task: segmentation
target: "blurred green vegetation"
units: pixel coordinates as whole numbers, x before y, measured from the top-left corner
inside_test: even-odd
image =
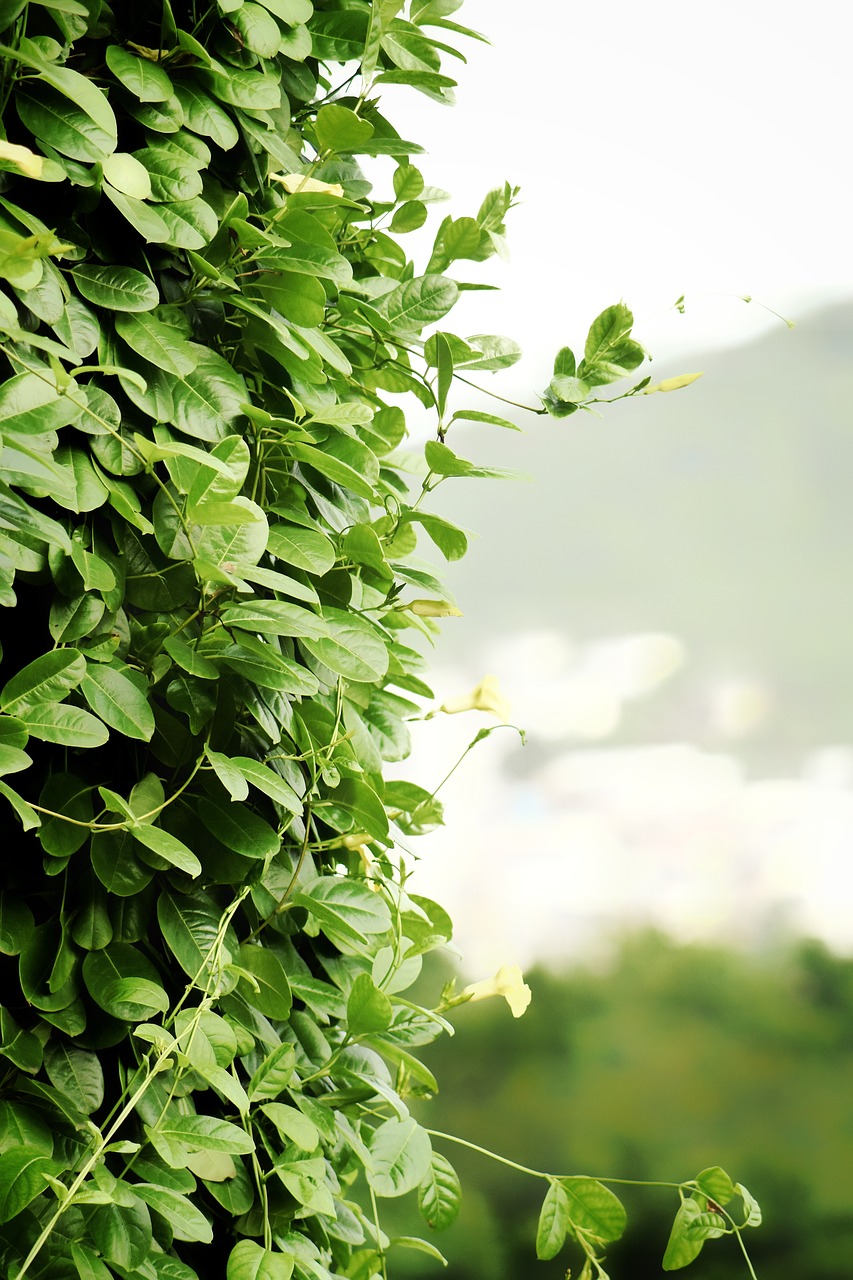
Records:
[[[710,1164],[720,1164],[758,1196],[765,1224],[748,1238],[759,1280],[849,1280],[853,1250],[853,960],[836,957],[818,942],[804,941],[782,952],[758,956],[673,942],[652,931],[627,938],[606,973],[574,969],[560,976],[538,969],[528,976],[534,1002],[518,1024],[500,1000],[464,1006],[455,1013],[456,1038],[437,1042],[426,1058],[443,1089],[437,1098],[419,1107],[419,1118],[432,1128],[466,1136],[523,1164],[557,1173],[673,1181],[693,1177]],[[569,1247],[552,1262],[536,1262],[533,1247],[537,1215],[547,1185],[437,1138],[434,1145],[450,1158],[463,1179],[463,1208],[455,1226],[431,1238],[449,1259],[448,1280],[508,1280],[527,1275],[556,1280],[581,1264]],[[625,1239],[609,1253],[612,1280],[637,1280],[662,1274],[660,1262],[677,1201],[674,1190],[617,1188],[629,1211]],[[734,1240],[711,1241],[688,1272],[697,1280],[747,1275]],[[394,1251],[395,1275],[421,1275],[435,1264],[412,1254]],[[414,1229],[401,1204],[395,1231]],[[445,976],[434,971],[425,979],[436,992]]]

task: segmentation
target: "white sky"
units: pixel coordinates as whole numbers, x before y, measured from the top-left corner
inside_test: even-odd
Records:
[[[611,1],[607,6],[547,0],[521,5],[512,0],[467,0],[455,18],[489,36],[491,45],[462,41],[468,66],[447,59],[459,83],[456,108],[444,108],[407,90],[389,113],[400,129],[429,147],[429,157],[415,158],[429,182],[451,191],[454,216],[475,212],[485,191],[507,179],[522,188],[522,203],[509,217],[511,264],[486,263],[481,278],[501,284],[501,295],[470,294],[465,301],[474,331],[508,332],[524,346],[533,386],[558,346],[578,343],[596,312],[622,296],[636,314],[637,336],[661,362],[685,352],[749,340],[778,320],[736,298],[745,294],[792,318],[827,300],[853,296],[853,256],[848,252],[853,195],[850,165],[852,7],[827,0],[716,0]],[[685,317],[669,309],[681,293],[688,299]],[[459,263],[461,278],[476,278],[477,266]]]
[[[414,158],[429,183],[451,191],[453,215],[474,214],[485,191],[507,179],[522,187],[522,204],[509,215],[511,263],[457,264],[453,274],[501,284],[500,294],[468,293],[453,316],[453,331],[507,333],[521,342],[527,358],[495,388],[533,391],[549,379],[552,356],[561,345],[581,346],[589,321],[605,306],[623,297],[636,313],[635,335],[655,356],[657,378],[691,369],[691,353],[752,340],[779,320],[736,299],[745,294],[795,320],[814,307],[853,296],[851,147],[853,8],[825,0],[629,1],[594,4],[467,0],[457,19],[488,34],[492,46],[465,43],[455,109],[446,109],[406,92],[387,107],[399,130],[429,145],[429,157]],[[848,851],[853,835],[853,762],[846,751],[814,758],[798,780],[751,783],[731,756],[704,754],[687,745],[559,753],[528,777],[515,774],[511,736],[502,732],[478,749],[445,791],[449,827],[417,846],[423,859],[414,887],[450,908],[468,971],[478,976],[505,961],[587,954],[625,924],[656,923],[683,937],[711,937],[755,946],[787,928],[816,932],[841,949],[853,948]],[[438,699],[458,693],[489,669],[498,672],[514,705],[514,721],[536,732],[540,710],[559,693],[545,660],[519,664],[512,648],[536,637],[495,637],[492,654],[471,655],[471,670],[435,672]],[[438,779],[487,718],[475,713],[418,726],[414,759],[398,771],[428,784]],[[562,697],[582,687],[567,667]],[[540,671],[536,689],[518,673]],[[686,316],[671,308],[685,294]]]

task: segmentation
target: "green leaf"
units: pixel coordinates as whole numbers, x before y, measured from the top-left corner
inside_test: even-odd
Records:
[[[721,1206],[725,1206],[733,1197],[736,1193],[735,1184],[728,1174],[719,1166],[713,1166],[704,1170],[697,1176],[696,1181],[701,1192]]]
[[[179,635],[175,635],[167,638],[163,643],[163,648],[176,663],[190,674],[198,678],[208,680],[216,680],[219,676],[218,668],[195,648]]]
[[[80,410],[67,396],[60,395],[50,379],[29,373],[12,376],[0,386],[0,416],[3,422],[4,435],[37,435],[58,429],[76,420],[79,416]]]
[[[315,123],[315,131],[320,150],[336,152],[340,154],[356,152],[373,137],[374,129],[369,122],[361,118],[348,108],[338,104],[331,104],[319,108]]]
[[[742,1199],[746,1216],[745,1227],[757,1227],[761,1225],[762,1221],[762,1211],[759,1204],[743,1184],[738,1183],[735,1187],[735,1191]]]
[[[272,525],[269,530],[268,549],[271,554],[284,563],[317,575],[325,575],[335,564],[335,550],[331,541],[322,533],[312,530],[282,523]]]
[[[112,45],[107,48],[105,56],[108,67],[124,87],[142,102],[164,102],[172,96],[173,88],[168,75],[163,67],[147,58],[137,56],[128,50],[116,45]]]
[[[244,801],[248,797],[249,791],[248,782],[243,773],[234,765],[229,757],[214,751],[208,746],[204,751],[216,775],[231,797],[232,802]]]
[[[633,315],[623,302],[607,308],[596,317],[591,326],[585,344],[584,359],[587,364],[595,364],[602,360],[613,347],[617,345],[630,334],[633,323]]]
[[[110,893],[120,897],[130,897],[141,891],[152,879],[154,872],[151,867],[140,862],[135,851],[135,843],[129,830],[96,832],[91,838],[91,860],[93,869],[100,882]]]
[[[32,1074],[36,1073],[42,1068],[43,1050],[41,1041],[34,1033],[24,1030],[19,1026],[6,1008],[0,1005],[0,1054],[22,1071]]]
[[[206,247],[214,238],[218,229],[218,220],[214,209],[205,201],[198,197],[184,200],[176,200],[158,206],[158,213],[170,233],[164,243],[176,248],[191,250],[199,250]]]
[[[17,955],[23,950],[28,941],[34,926],[33,914],[26,902],[6,890],[0,890],[0,952],[6,955]]]
[[[458,1176],[449,1161],[440,1153],[432,1152],[429,1168],[418,1187],[418,1203],[419,1211],[429,1227],[438,1230],[442,1230],[454,1223],[461,1207],[462,1192]]]
[[[41,821],[38,815],[33,809],[21,796],[5,783],[0,780],[0,792],[9,802],[15,810],[22,825],[24,832],[40,826]]]
[[[566,1192],[559,1182],[551,1180],[539,1216],[536,1238],[536,1255],[539,1260],[549,1260],[557,1255],[562,1247],[569,1227],[569,1204]]]
[[[102,192],[147,243],[165,243],[169,238],[169,229],[154,207],[144,201],[120,191],[105,180],[102,185]]]
[[[45,654],[31,662],[9,680],[0,692],[0,707],[5,712],[20,716],[21,712],[44,703],[61,701],[66,693],[78,686],[86,675],[86,663],[81,653],[75,648],[61,648]]]
[[[517,474],[499,468],[479,466],[457,455],[446,445],[438,441],[431,440],[426,443],[424,452],[428,467],[436,474],[444,476],[463,476],[471,478],[491,478],[500,479],[511,478]]]
[[[448,561],[455,561],[462,558],[468,550],[468,537],[462,529],[443,518],[431,513],[408,511],[404,513],[404,518],[407,522],[420,524]]]
[[[44,1176],[55,1172],[55,1163],[36,1147],[25,1145],[3,1152],[0,1156],[0,1222],[8,1222],[18,1214],[48,1186]]]
[[[333,942],[341,940],[347,943],[366,944],[369,937],[385,934],[391,926],[391,917],[386,903],[363,883],[336,876],[321,876],[294,894],[294,902],[307,908],[315,918],[322,929]]]
[[[270,767],[249,757],[237,756],[229,758],[231,765],[236,768],[249,783],[293,815],[301,814],[303,807],[303,801],[282,777]]]
[[[235,146],[239,137],[238,131],[230,116],[218,103],[201,89],[199,85],[188,82],[176,85],[175,92],[182,109],[186,124],[193,132],[212,139],[223,150],[229,150]]]
[[[255,633],[315,639],[324,637],[327,629],[323,618],[297,605],[275,600],[264,600],[246,604],[239,604],[224,610],[221,616],[221,623],[228,628],[233,627]]]
[[[354,981],[347,1002],[347,1024],[350,1035],[355,1036],[367,1035],[386,1030],[391,1022],[393,1012],[390,1000],[375,984],[368,974],[359,974]]]
[[[92,1240],[105,1259],[110,1263],[133,1272],[144,1262],[151,1248],[152,1236],[150,1217],[147,1207],[132,1194],[128,1203],[99,1205],[92,1212],[88,1224]]]
[[[72,1259],[77,1270],[79,1280],[112,1280],[111,1274],[96,1252],[86,1244],[72,1241],[70,1245]]]
[[[154,716],[148,700],[135,683],[121,671],[102,665],[90,664],[82,681],[81,690],[92,710],[108,725],[127,737],[149,742],[155,728]]]
[[[374,790],[361,778],[347,777],[329,794],[327,809],[331,819],[345,828],[353,824],[380,841],[385,840],[388,834],[388,820],[384,806]],[[339,810],[343,811],[343,815],[339,814]]]
[[[145,360],[168,373],[178,377],[192,372],[198,362],[200,352],[181,337],[180,333],[173,326],[163,323],[150,313],[118,315],[115,322],[116,331],[129,346]]]
[[[591,384],[581,378],[562,375],[555,375],[549,385],[549,390],[555,399],[561,403],[576,404],[582,403],[591,393]]]
[[[135,840],[170,865],[192,877],[196,877],[201,873],[202,867],[198,858],[185,844],[163,828],[147,824],[136,824],[131,829]]]
[[[251,1100],[256,1101],[260,1099],[275,1099],[287,1088],[293,1075],[296,1059],[294,1045],[287,1043],[283,1043],[266,1056],[251,1078],[247,1091]]]
[[[396,210],[392,219],[389,230],[396,234],[405,234],[419,229],[426,221],[428,214],[426,206],[420,200],[412,200],[404,203]]]
[[[194,370],[173,384],[174,410],[170,419],[178,430],[192,437],[212,441],[220,440],[229,434],[233,426],[242,416],[242,405],[250,399],[244,379],[215,351],[209,350],[201,355]]]
[[[62,1091],[83,1114],[90,1114],[101,1106],[104,1096],[104,1078],[100,1060],[95,1053],[86,1051],[64,1041],[52,1040],[45,1048],[44,1063],[47,1074],[53,1085]]]
[[[567,1197],[569,1217],[573,1225],[594,1234],[599,1239],[606,1242],[620,1239],[626,1224],[626,1213],[623,1205],[616,1195],[601,1183],[589,1177],[568,1177],[560,1179],[560,1183]]]
[[[106,96],[89,78],[67,67],[46,60],[36,42],[22,38],[16,50],[0,46],[0,53],[38,72],[40,79],[50,85],[71,102],[82,108],[98,127],[115,140],[117,128],[115,116]]]
[[[442,318],[452,309],[458,299],[458,289],[455,282],[441,275],[426,275],[399,285],[381,299],[376,308],[381,317],[395,330],[417,330]]]
[[[158,1130],[167,1142],[175,1142],[190,1152],[220,1152],[232,1155],[249,1154],[256,1148],[252,1138],[240,1127],[230,1122],[208,1115],[198,1115],[178,1116],[170,1115],[159,1124]]]
[[[280,1103],[271,1102],[262,1105],[260,1109],[272,1122],[281,1137],[287,1142],[292,1141],[304,1151],[313,1152],[319,1144],[320,1134],[315,1124],[297,1108]]]
[[[695,1236],[690,1234],[690,1229],[702,1214],[702,1209],[695,1199],[688,1197],[681,1204],[675,1218],[662,1262],[662,1270],[669,1271],[683,1268],[691,1263],[700,1253],[707,1237],[703,1235]]]
[[[390,1247],[400,1247],[424,1254],[444,1266],[448,1266],[448,1261],[434,1245],[418,1237],[408,1236],[393,1236],[389,1241]]]
[[[286,972],[280,958],[267,947],[251,944],[242,944],[236,961],[240,967],[252,975],[253,983],[243,979],[245,991],[252,1004],[268,1017],[280,1020],[287,1020],[292,1006],[292,996]]]
[[[169,1007],[169,1000],[161,984],[158,972],[152,963],[132,943],[114,942],[102,950],[89,952],[84,959],[82,969],[84,983],[93,1000],[108,1013],[119,1019],[129,1021],[146,1021],[159,1012],[166,1012]]]
[[[335,673],[355,681],[370,682],[380,680],[386,673],[389,659],[386,645],[375,627],[363,617],[336,608],[324,608],[323,616],[328,626],[328,635],[318,640],[304,639],[300,641],[301,646]]]
[[[384,1122],[373,1133],[369,1142],[370,1164],[366,1169],[368,1183],[377,1195],[388,1198],[397,1197],[416,1188],[422,1181],[430,1166],[432,1151],[429,1135],[410,1117],[404,1120],[393,1118]]]
[[[44,703],[31,706],[18,713],[32,738],[73,748],[94,748],[106,744],[110,733],[103,722],[83,709],[64,703]]]
[[[32,764],[32,759],[27,753],[20,749],[0,743],[0,776],[25,770]]]
[[[294,1257],[264,1248],[252,1240],[241,1240],[235,1245],[228,1258],[226,1280],[290,1280],[294,1266]]]
[[[506,429],[518,431],[522,429],[516,423],[506,418],[492,414],[470,410],[462,410],[454,413],[450,421],[450,426],[456,421],[470,421],[495,425]]]
[[[168,1187],[146,1183],[133,1183],[133,1192],[168,1223],[175,1238],[184,1241],[196,1241],[206,1244],[212,1243],[213,1230],[210,1222],[188,1197]]]
[[[82,296],[92,303],[107,309],[125,313],[150,311],[159,303],[159,295],[157,287],[153,280],[139,271],[129,267],[113,266],[81,265],[72,270],[72,276]]]
[[[232,984],[224,974],[225,967],[233,962],[239,947],[232,929],[221,931],[221,912],[203,893],[188,897],[165,889],[158,900],[157,915],[164,939],[181,967],[194,983],[203,987],[209,982],[219,985],[220,989],[228,989]]]

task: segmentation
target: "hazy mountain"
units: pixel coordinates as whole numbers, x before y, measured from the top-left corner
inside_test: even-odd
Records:
[[[491,637],[533,629],[554,629],[580,640],[645,631],[673,633],[686,643],[689,663],[651,703],[637,707],[622,732],[623,742],[683,737],[715,744],[705,709],[710,686],[726,678],[759,680],[769,688],[773,710],[743,748],[755,766],[776,768],[820,744],[853,742],[853,360],[853,304],[808,315],[792,332],[783,327],[751,345],[689,360],[689,368],[706,370],[704,379],[679,393],[644,397],[608,408],[601,419],[580,413],[562,421],[518,416],[526,435],[482,427],[455,431],[449,442],[467,458],[528,471],[534,483],[453,480],[436,493],[433,508],[480,534],[465,560],[450,567],[450,582],[466,617],[446,624],[439,654],[449,660],[475,655]],[[684,369],[657,365],[652,376],[665,377]]]

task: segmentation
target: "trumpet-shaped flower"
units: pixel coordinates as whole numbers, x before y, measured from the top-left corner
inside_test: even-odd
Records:
[[[523,1015],[531,1001],[532,995],[530,988],[523,980],[522,972],[518,964],[502,965],[493,977],[467,986],[460,995],[474,1002],[496,996],[504,997],[514,1018],[518,1018]]]
[[[445,701],[437,710],[446,714],[455,714],[471,710],[483,711],[492,714],[502,721],[508,721],[510,714],[510,707],[500,690],[497,678],[493,675],[486,675],[468,694]]]
[[[322,193],[341,198],[344,194],[343,187],[336,183],[332,184],[297,173],[289,173],[284,175],[274,174],[270,175],[273,180],[279,182],[288,193]]]
[[[0,140],[0,161],[13,165],[27,176],[34,178],[41,178],[44,162],[44,158],[25,146]]]

